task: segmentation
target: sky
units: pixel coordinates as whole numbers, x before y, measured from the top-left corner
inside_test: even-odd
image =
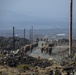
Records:
[[[31,28],[32,25],[35,29],[53,29],[53,28],[55,29],[60,28],[60,29],[64,28],[68,28],[69,26],[69,18],[70,4],[70,0],[0,0],[0,29],[11,29],[14,25],[16,29],[17,28],[21,29],[25,28],[27,29]],[[76,0],[73,0],[73,28],[76,28],[76,20],[75,22],[76,18]]]

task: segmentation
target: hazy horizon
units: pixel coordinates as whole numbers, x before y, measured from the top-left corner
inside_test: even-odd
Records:
[[[34,29],[33,32],[34,37],[38,36],[36,37],[48,35],[49,36],[55,36],[58,34],[65,34],[65,36],[63,36],[63,38],[66,37],[68,37],[69,33],[69,29]],[[12,37],[13,35],[13,29],[9,30],[0,30],[0,36],[8,37]],[[15,29],[15,35],[18,37],[24,37],[24,30],[22,29]],[[26,38],[29,38],[30,34],[30,30],[26,30],[26,34],[25,32]],[[73,38],[76,38],[76,32],[75,31],[76,29],[73,29]],[[56,38],[57,38],[58,37],[56,37]],[[61,37],[61,38],[62,38],[62,37]]]

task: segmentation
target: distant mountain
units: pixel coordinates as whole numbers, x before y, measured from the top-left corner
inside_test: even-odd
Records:
[[[25,14],[27,15],[19,14],[21,13],[17,13],[10,11],[0,11],[0,31],[2,29],[6,30],[4,29],[10,29],[14,26],[17,28],[21,28],[21,29],[23,28],[27,28],[28,29],[32,27],[30,26],[34,26],[35,29],[64,29],[69,27],[69,21],[68,20],[70,19],[65,20],[64,18],[64,20],[62,19],[58,20],[60,19],[56,20],[51,18],[41,17],[32,16]],[[73,22],[73,28],[76,28],[76,22]]]
[[[69,28],[69,19],[65,20],[66,19],[57,19],[57,20],[53,18],[39,17],[27,15],[28,14],[25,15],[18,13],[10,11],[0,11],[0,29],[6,30],[4,29],[10,29],[14,26],[17,28],[27,28],[28,29],[32,26],[34,26],[35,29],[41,29],[39,28],[44,29],[62,29]],[[76,22],[73,22],[73,28],[76,28]]]

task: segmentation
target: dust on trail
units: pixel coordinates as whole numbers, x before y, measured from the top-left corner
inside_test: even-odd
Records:
[[[61,61],[61,56],[57,54],[59,53],[57,52],[63,51],[69,47],[67,46],[55,46],[52,51],[52,54],[50,55],[45,53],[41,53],[41,49],[39,49],[43,46],[41,46],[43,42],[44,46],[46,42],[42,41],[40,41],[37,49],[36,47],[32,52],[33,53],[29,53],[29,57],[30,56],[38,58],[39,56],[44,59],[47,59],[52,58],[59,62]]]

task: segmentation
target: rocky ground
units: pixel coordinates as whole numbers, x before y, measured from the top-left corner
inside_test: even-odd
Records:
[[[54,74],[52,75],[56,75],[55,74],[56,71],[62,74],[62,75],[66,75],[66,74],[69,70],[69,73],[74,73],[76,69],[76,49],[74,46],[73,51],[73,55],[69,56],[68,53],[67,55],[68,49],[61,51],[57,53],[58,55],[63,56],[62,61],[62,63],[58,63],[57,61],[53,60],[51,59],[53,58],[48,59],[44,59],[40,57],[35,58],[37,57],[28,56],[28,53],[26,53],[26,50],[22,50],[20,49],[15,51],[15,53],[8,53],[8,54],[6,53],[5,55],[4,50],[2,54],[0,52],[0,75],[51,75],[52,72]],[[66,44],[67,46],[68,42],[68,41],[63,39],[62,40],[54,42],[55,46],[58,45],[60,46],[60,42],[61,44],[62,42]],[[2,48],[5,48],[3,47],[7,45],[4,45],[3,38],[3,37],[0,38],[2,45],[1,43]],[[36,48],[37,46],[37,44],[35,44],[32,46]],[[30,50],[27,51],[31,52]]]
[[[57,64],[54,64],[54,65],[45,68],[42,68],[37,66],[36,67],[31,67],[31,66],[30,67],[28,66],[28,69],[27,70],[22,68],[14,68],[14,67],[13,68],[12,67],[9,67],[5,65],[4,66],[0,66],[0,75],[52,75],[50,74],[50,71],[53,71],[53,75],[55,75],[55,72],[57,67],[57,70],[59,70],[59,71],[62,75],[67,75],[67,71],[63,69],[65,69],[65,67],[63,67]],[[75,72],[75,71],[74,71]],[[71,73],[72,73],[72,72]],[[73,74],[72,74],[73,75]],[[75,75],[75,74],[74,75]]]
[[[0,37],[0,50],[12,50],[13,48],[13,38],[11,37],[7,38],[3,37]],[[30,43],[30,41],[26,39],[17,37],[16,36],[14,42],[15,40],[15,49],[18,49],[25,45]]]

